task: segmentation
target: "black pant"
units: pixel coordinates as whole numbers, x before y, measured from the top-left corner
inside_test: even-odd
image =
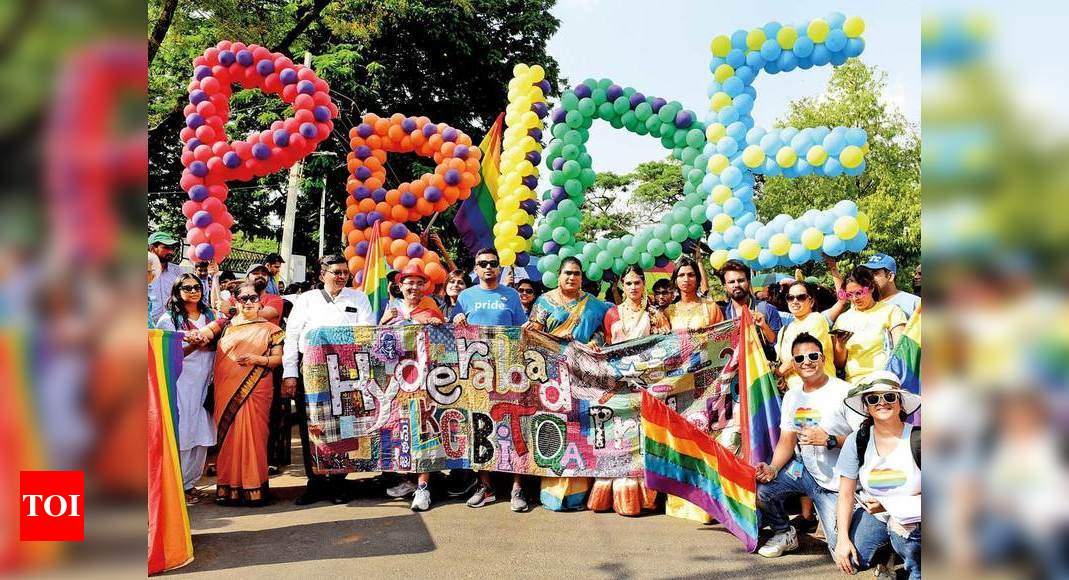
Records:
[[[302,449],[302,455],[306,475],[308,479],[307,488],[308,492],[331,495],[341,491],[341,482],[345,480],[345,474],[327,476],[314,473],[312,459],[311,445],[308,427],[308,419],[303,380],[300,376],[297,380],[296,399],[296,419],[298,423]]]

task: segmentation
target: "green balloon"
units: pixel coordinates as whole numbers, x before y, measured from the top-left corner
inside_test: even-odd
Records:
[[[558,140],[554,140],[546,147],[545,152],[547,163],[552,161],[555,158],[560,156],[564,143]]]
[[[628,246],[624,249],[621,256],[625,262],[629,265],[634,264],[638,261],[639,257],[639,252],[633,247]]]
[[[557,243],[562,245],[570,241],[571,235],[569,231],[564,227],[558,227],[553,230],[552,239]]]
[[[607,246],[608,253],[614,258],[620,256],[623,249],[621,240],[609,240]]]
[[[706,142],[705,136],[701,130],[697,129],[690,129],[686,134],[686,141],[689,146],[695,148],[701,148]]]
[[[607,90],[613,83],[611,79],[603,78],[598,81],[597,86],[603,90]]]
[[[555,186],[562,186],[566,180],[566,178],[561,170],[553,170],[550,174],[550,183]]]
[[[652,239],[649,241],[659,240],[663,242],[668,239],[670,231],[668,226],[662,223],[654,226]]]
[[[586,278],[592,281],[601,281],[603,276],[603,269],[593,267],[586,272],[585,275]]]
[[[664,255],[670,260],[674,260],[678,258],[682,253],[682,248],[681,244],[673,240],[666,243]]]
[[[705,173],[702,169],[694,168],[689,170],[687,174],[687,181],[695,186],[699,185],[704,177]]]
[[[612,103],[606,102],[602,102],[597,108],[597,116],[602,119],[612,119],[615,115],[615,111]]]
[[[635,108],[634,112],[639,121],[644,122],[653,114],[652,110],[652,106],[647,102],[642,102]]]
[[[687,143],[687,131],[679,129],[677,129],[673,136],[674,147],[683,148]]]
[[[622,120],[619,116],[615,116],[608,120],[609,124],[615,129],[622,129],[624,125]]]
[[[695,165],[695,161],[699,154],[698,150],[688,147],[683,149],[681,159],[685,166],[691,166]]]
[[[539,225],[537,231],[537,236],[543,240],[547,239],[551,236],[553,228],[549,225],[548,220],[543,220]]]
[[[671,227],[670,234],[671,240],[678,242],[681,242],[687,238],[688,234],[687,228],[681,224],[676,224]]]
[[[561,155],[564,159],[569,160],[574,159],[578,159],[581,153],[581,148],[576,144],[568,143],[562,146]]]
[[[588,188],[594,185],[596,178],[596,172],[589,168],[585,168],[580,171],[579,179],[583,186]]]
[[[666,104],[661,107],[657,114],[660,120],[664,123],[670,123],[674,122],[676,112],[671,108],[670,104]]]
[[[646,129],[649,131],[650,135],[656,138],[661,136],[661,128],[662,124],[659,118],[655,115],[650,114],[652,115],[646,119],[645,124]]]
[[[563,108],[570,111],[574,109],[578,105],[579,99],[573,91],[569,90],[564,92],[561,96],[561,104]]]
[[[563,225],[565,217],[561,211],[557,210],[552,210],[546,217],[546,221],[551,228],[548,237],[552,236],[552,230],[562,225]]]
[[[671,133],[662,133],[661,139],[661,143],[664,148],[669,149],[675,149],[674,135]],[[679,156],[673,155],[674,158]],[[664,126],[662,124],[662,129]]]
[[[562,167],[562,171],[565,177],[569,179],[577,178],[582,168],[578,162],[574,160],[569,160],[564,163]]]
[[[584,98],[579,101],[576,110],[580,113],[585,116],[589,116],[593,115],[596,109],[597,105],[590,97]]]
[[[575,196],[579,195],[582,191],[582,186],[581,182],[577,179],[569,179],[565,181],[563,186],[566,192],[571,196]]]
[[[558,204],[557,210],[565,218],[573,216],[578,212],[578,207],[576,203],[569,199],[564,199]]]
[[[640,136],[646,136],[649,132],[644,123],[636,121],[636,125],[633,131]]]
[[[558,277],[556,271],[552,271],[548,272],[542,272],[542,283],[548,288],[556,288],[558,284]]]
[[[560,268],[561,262],[561,258],[556,255],[549,255],[544,257],[546,264],[545,271],[553,273],[558,272]]]
[[[577,159],[582,167],[586,168],[591,167],[592,163],[592,156],[585,151],[583,151],[578,155]]]
[[[630,110],[630,106],[629,99],[625,96],[619,96],[613,103],[613,107],[615,111],[618,115],[622,115]]]
[[[665,250],[665,243],[660,239],[655,238],[650,241],[647,246],[647,252],[651,255],[655,257],[661,256]]]
[[[693,223],[688,228],[688,234],[690,239],[699,239],[705,235],[704,228],[698,223]],[[703,210],[703,218],[705,217],[704,212],[704,208],[700,208]]]
[[[688,219],[690,215],[690,211],[688,207],[684,206],[683,203],[675,206],[672,210],[672,215],[676,223],[680,224],[685,223]]]
[[[565,122],[569,127],[573,128],[578,128],[582,125],[583,119],[583,115],[577,110],[572,109],[568,111],[565,117]]]
[[[606,94],[605,90],[599,88],[593,90],[590,98],[593,100],[596,106],[599,106],[606,101]]]
[[[595,258],[595,263],[603,270],[610,267],[612,265],[613,257],[607,253],[603,251],[598,254]]]
[[[581,82],[589,87],[589,88],[594,89],[598,87],[599,85],[597,80],[593,78],[587,78]]]
[[[566,124],[562,123],[558,123],[553,125],[550,131],[553,136],[558,139],[562,139],[563,137],[570,129]]]
[[[690,221],[696,224],[700,224],[704,223],[707,219],[706,213],[704,207],[700,205],[695,206],[691,207],[690,214]]]
[[[576,216],[571,216],[564,219],[564,227],[568,229],[571,232],[577,232],[580,228],[581,222],[580,217]]]
[[[576,256],[577,252],[574,246],[570,245],[566,245],[558,251],[558,256],[563,260],[564,258]]]
[[[621,120],[626,128],[630,131],[634,132],[636,129],[639,123],[633,111],[627,111],[621,116]]]
[[[655,257],[650,254],[646,252],[642,252],[639,256],[639,264],[644,270],[648,270],[655,266]]]

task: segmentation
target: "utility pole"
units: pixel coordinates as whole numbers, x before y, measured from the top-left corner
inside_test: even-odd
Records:
[[[287,188],[287,195],[283,225],[283,232],[280,253],[284,260],[288,265],[292,256],[297,199],[301,192],[300,187],[300,181],[302,173],[303,163],[297,162],[290,169]],[[306,50],[304,60],[304,66],[311,68],[312,54]]]
[[[324,177],[321,190],[321,194],[319,214],[319,243],[318,254],[321,259],[325,253],[325,219],[326,209],[327,187],[327,182],[326,177]]]

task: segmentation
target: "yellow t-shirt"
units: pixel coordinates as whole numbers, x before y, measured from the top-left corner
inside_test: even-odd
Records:
[[[793,365],[792,345],[795,339],[799,334],[808,333],[820,341],[823,351],[825,372],[831,377],[836,377],[832,342],[829,332],[831,328],[826,317],[821,312],[812,312],[803,319],[796,319],[780,330],[776,345],[776,351],[781,361],[787,361]],[[796,372],[792,370],[784,377],[789,388],[800,387],[803,382]]]
[[[847,359],[845,370],[847,381],[852,383],[872,372],[885,369],[892,347],[890,331],[897,326],[904,325],[907,321],[906,315],[898,306],[885,302],[878,302],[867,310],[862,311],[852,308],[837,318],[835,328],[849,331],[854,333],[846,343]]]

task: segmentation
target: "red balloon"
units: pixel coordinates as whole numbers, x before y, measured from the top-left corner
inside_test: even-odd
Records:
[[[183,215],[188,219],[191,219],[194,214],[200,209],[200,203],[191,200],[187,200],[189,201],[184,202],[182,208]]]
[[[222,202],[217,198],[208,196],[202,203],[204,211],[205,210],[212,214],[213,218],[218,214],[220,214],[225,209]]]
[[[208,226],[205,230],[209,240],[213,244],[214,244],[225,239],[226,229],[216,221]]]
[[[219,219],[219,223],[221,223],[224,227],[228,229],[232,227],[234,220],[233,216],[227,211],[222,214]]]
[[[206,233],[203,229],[194,227],[193,229],[189,230],[187,237],[187,242],[192,245],[195,246],[199,244],[208,242],[208,238]]]
[[[231,241],[223,240],[212,244],[215,250],[215,260],[220,261],[228,255],[231,251]]]
[[[282,84],[278,74],[276,73],[270,73],[265,79],[263,85],[263,91],[271,93],[276,93],[281,90]]]
[[[296,84],[292,84],[284,86],[281,92],[282,97],[283,101],[292,103],[298,95],[297,91]]]
[[[220,50],[229,50],[233,43],[228,40],[221,40],[216,44],[216,48]]]
[[[209,186],[209,195],[218,199],[222,202],[225,202],[228,194],[228,187],[224,184],[218,184]]]
[[[206,62],[209,66],[214,65],[219,63],[218,58],[220,50],[215,47],[211,47],[206,50],[204,54]]]
[[[222,87],[220,82],[216,79],[212,77],[206,77],[200,81],[201,89],[210,94],[215,93],[220,91]]]
[[[180,179],[180,187],[185,191],[187,191],[195,185],[203,183],[203,180],[193,175],[187,171],[184,171]]]
[[[199,145],[193,152],[193,158],[197,160],[205,162],[212,157],[212,147],[205,145]]]

